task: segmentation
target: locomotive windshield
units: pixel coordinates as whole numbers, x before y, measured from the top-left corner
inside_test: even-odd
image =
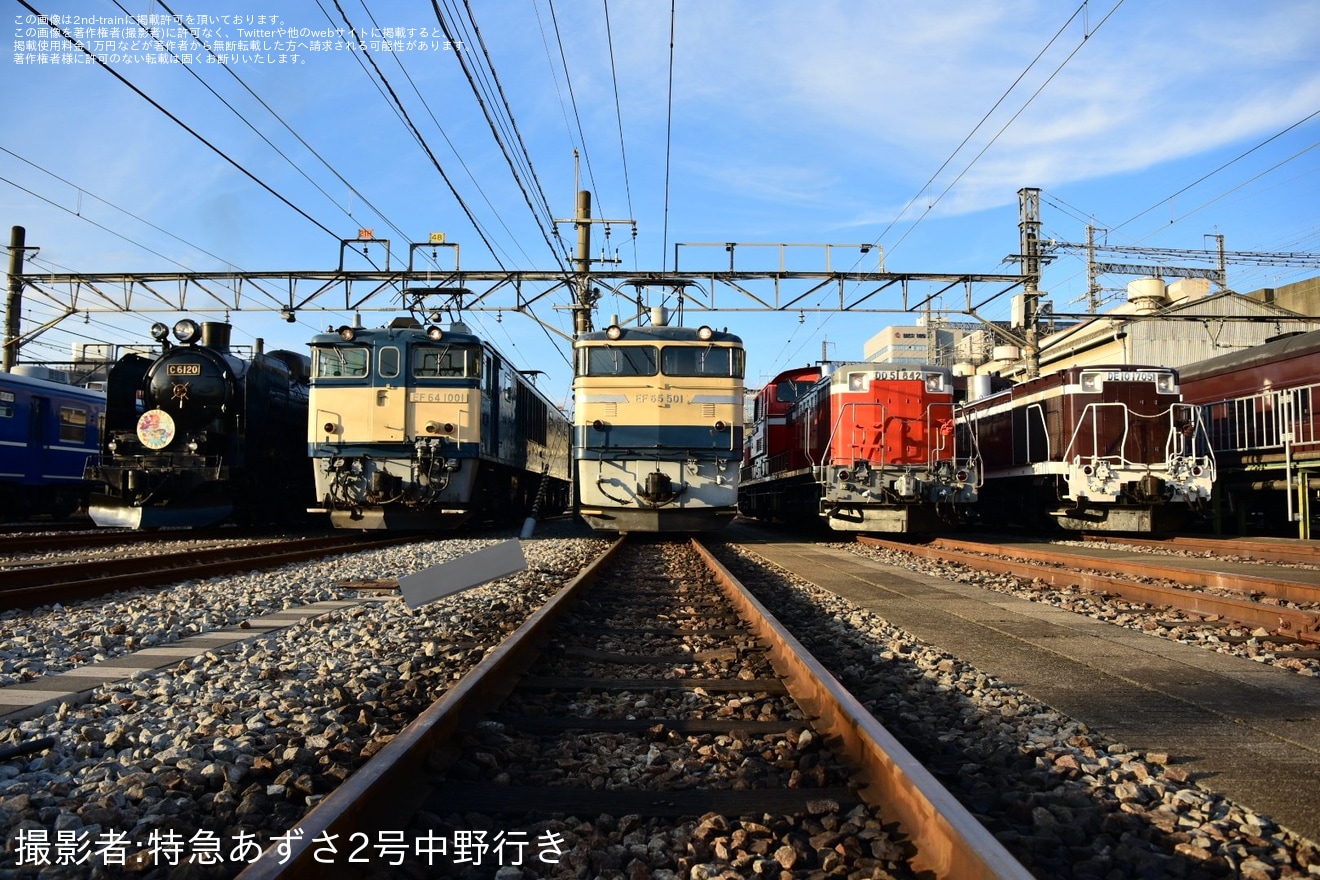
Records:
[[[776,384],[776,401],[783,403],[796,401],[808,392],[815,384],[815,380],[785,380]]]
[[[364,347],[352,346],[322,346],[315,348],[314,373],[315,378],[361,378],[368,376],[370,361],[370,350]]]
[[[742,349],[725,347],[718,348],[713,345],[699,348],[690,346],[666,346],[661,351],[661,371],[664,375],[675,376],[691,376],[742,377],[744,372],[744,363],[745,355]]]
[[[658,371],[658,349],[654,346],[627,346],[599,345],[580,348],[578,354],[578,375],[601,376],[649,376],[656,375]]]
[[[412,368],[413,376],[419,378],[432,378],[475,377],[480,375],[480,358],[478,349],[446,345],[444,346],[414,346],[412,350]]]

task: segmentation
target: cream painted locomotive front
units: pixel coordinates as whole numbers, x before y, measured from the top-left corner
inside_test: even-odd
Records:
[[[481,440],[480,391],[474,388],[408,389],[399,385],[373,388],[321,386],[312,388],[309,442],[316,453],[315,473],[317,496],[329,507],[332,523],[341,527],[384,528],[390,525],[385,505],[425,509],[439,524],[448,519],[460,520],[469,514],[480,461],[473,457],[452,455],[457,448],[478,449]]]
[[[658,433],[669,429],[671,438],[691,437],[693,447],[707,451],[717,444],[724,457],[676,456],[677,448],[673,442],[649,452],[641,447],[625,457],[578,457],[577,466],[580,512],[596,528],[625,530],[696,529],[718,527],[717,521],[730,522],[735,515],[741,450],[734,447],[741,430],[742,395],[731,389],[711,389],[709,380],[697,388],[672,380],[659,383],[654,390],[639,391],[635,382],[614,392],[601,386],[622,383],[619,379],[586,382],[577,402],[576,419],[579,433],[589,438],[596,433],[616,431],[620,426],[653,426]]]

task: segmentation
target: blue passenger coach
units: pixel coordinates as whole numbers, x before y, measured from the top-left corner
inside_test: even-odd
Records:
[[[82,479],[87,458],[98,451],[105,408],[105,395],[97,391],[15,373],[0,373],[0,508],[5,518],[37,515],[68,516],[85,503],[90,485]]]

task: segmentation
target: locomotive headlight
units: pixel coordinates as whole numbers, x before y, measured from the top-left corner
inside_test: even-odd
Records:
[[[174,324],[173,329],[173,334],[178,341],[182,343],[188,343],[197,339],[200,333],[200,329],[196,322],[190,319],[181,319]]]
[[[156,322],[151,325],[150,332],[151,337],[157,341],[161,341],[167,338],[169,329],[164,323]]]
[[[1157,390],[1162,393],[1173,393],[1175,390],[1175,380],[1173,375],[1169,374],[1159,374],[1156,379]]]
[[[1100,390],[1101,384],[1101,378],[1099,373],[1091,372],[1084,372],[1081,377],[1081,387],[1083,391],[1090,392],[1095,392]]]
[[[190,440],[186,445],[188,451],[192,453],[196,453],[199,448],[199,443],[195,440]]]
[[[944,378],[943,374],[937,373],[925,375],[925,388],[927,392],[937,393],[943,391],[944,387]]]
[[[713,331],[711,327],[703,325],[698,328],[697,333],[698,338],[704,341],[712,339]]]
[[[342,326],[337,330],[337,334],[346,342],[352,342],[356,337],[356,332],[355,328],[347,326]]]
[[[439,342],[442,339],[444,334],[442,329],[439,326],[431,325],[426,328],[426,335],[430,340]]]
[[[622,329],[616,324],[612,324],[606,329],[606,334],[609,339],[614,340],[621,338],[622,334]]]

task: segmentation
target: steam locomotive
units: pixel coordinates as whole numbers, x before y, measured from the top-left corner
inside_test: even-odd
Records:
[[[313,494],[305,441],[307,418],[309,359],[289,351],[256,352],[247,360],[230,353],[231,324],[183,319],[173,325],[174,343],[169,342],[169,328],[157,322],[150,333],[163,349],[156,358],[127,354],[111,368],[107,382],[106,423],[101,454],[89,460],[84,477],[100,485],[90,498],[89,514],[99,526],[141,528],[214,525],[230,518],[243,523],[283,523],[303,519]]]

